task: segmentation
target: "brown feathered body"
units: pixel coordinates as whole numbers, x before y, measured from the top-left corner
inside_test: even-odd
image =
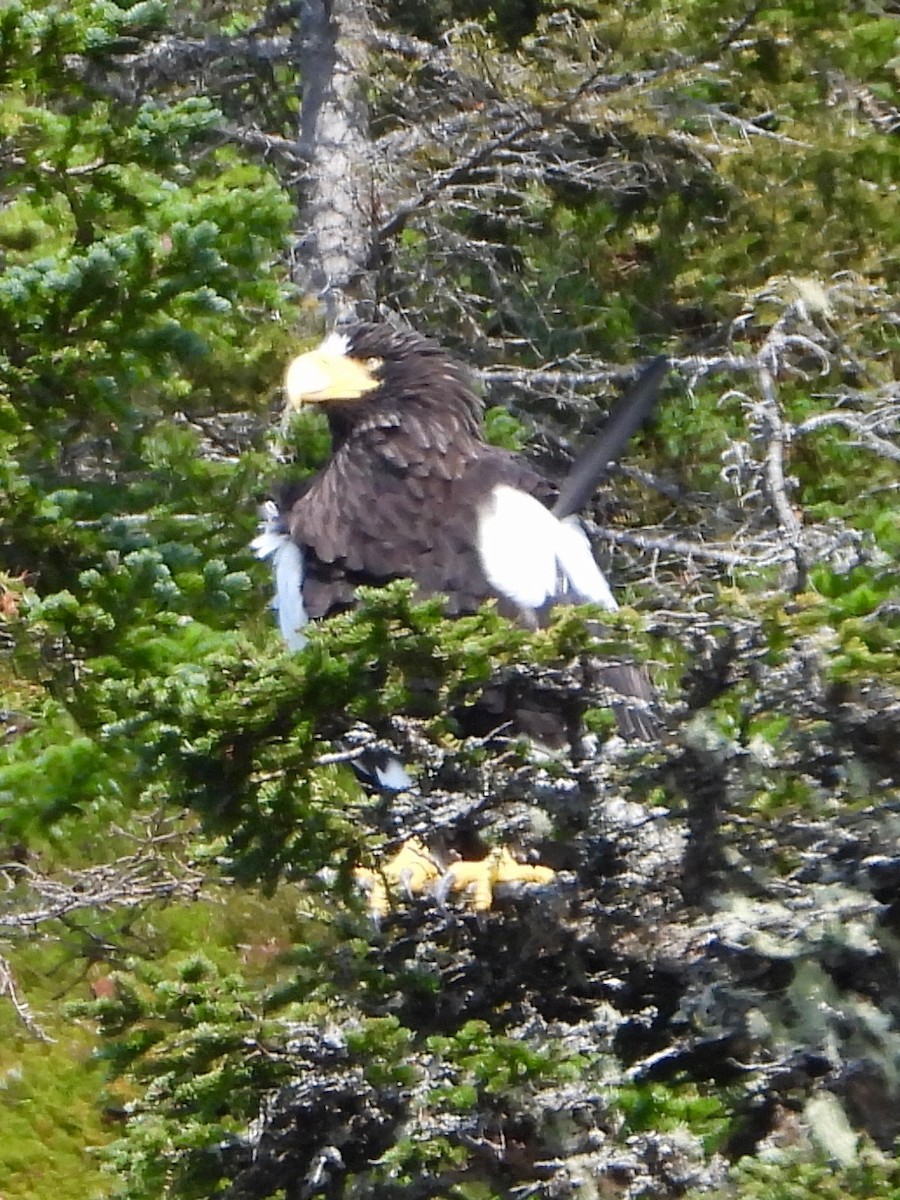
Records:
[[[318,351],[299,357],[288,371],[288,400],[321,404],[329,420],[333,451],[327,464],[309,480],[283,488],[267,528],[255,544],[259,555],[274,557],[280,619],[288,644],[302,644],[302,624],[353,606],[358,586],[382,584],[399,577],[414,580],[422,596],[445,595],[449,615],[469,614],[490,598],[509,616],[536,626],[555,603],[592,601],[610,610],[617,606],[579,528],[550,514],[557,489],[520,455],[489,445],[483,437],[481,404],[466,381],[463,370],[435,345],[419,336],[382,326],[362,325],[331,336]],[[653,694],[645,669],[619,662],[603,670],[603,683],[639,704],[614,704],[621,731],[628,736],[650,736],[654,723],[645,709]],[[298,617],[294,593],[298,587],[303,601]],[[487,708],[504,708],[493,697]]]
[[[475,544],[479,512],[493,488],[502,483],[551,503],[556,490],[521,457],[484,442],[481,406],[458,365],[425,339],[381,326],[363,326],[350,336],[348,353],[363,359],[379,358],[381,388],[354,401],[339,401],[325,406],[332,437],[332,455],[325,467],[306,484],[283,490],[278,503],[286,533],[307,552],[302,596],[309,617],[317,620],[353,604],[357,587],[402,578],[414,579],[423,595],[444,594],[451,616],[474,611],[488,598],[496,598],[509,615],[517,615],[506,597],[497,594],[488,581]]]

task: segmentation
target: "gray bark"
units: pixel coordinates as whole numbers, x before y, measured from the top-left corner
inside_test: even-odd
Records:
[[[369,291],[364,265],[369,257],[372,234],[372,207],[371,149],[368,130],[368,109],[364,92],[367,18],[364,0],[306,0],[300,24],[301,42],[299,62],[303,88],[299,136],[309,164],[301,186],[299,238],[295,247],[293,275],[298,284],[321,301],[329,324],[361,315],[359,307]]]

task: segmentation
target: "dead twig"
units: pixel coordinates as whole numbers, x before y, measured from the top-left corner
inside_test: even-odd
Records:
[[[46,1042],[51,1042],[55,1040],[44,1029],[35,1017],[30,1007],[20,994],[9,962],[0,954],[0,996],[6,996],[9,1000],[21,1023],[33,1037]]]

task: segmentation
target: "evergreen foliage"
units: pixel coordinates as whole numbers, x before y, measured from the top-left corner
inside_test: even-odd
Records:
[[[82,1],[6,5],[0,13],[0,865],[0,1026],[0,1194],[31,1200],[456,1196],[896,1196],[900,1045],[896,991],[898,754],[897,475],[896,21],[887,6],[797,0],[740,14],[728,3],[382,5],[368,84],[378,166],[376,300],[481,366],[491,440],[529,452],[558,474],[597,419],[597,399],[637,356],[668,352],[676,379],[659,419],[593,509],[627,607],[598,634],[586,613],[567,611],[536,635],[513,627],[492,609],[452,622],[403,583],[366,594],[359,609],[315,629],[301,654],[283,653],[266,609],[268,580],[247,549],[259,500],[277,475],[311,471],[328,451],[323,428],[305,417],[275,438],[270,429],[282,361],[318,329],[313,307],[289,279],[301,156],[289,9]],[[552,886],[501,889],[490,912],[399,894],[379,926],[352,875],[413,833],[473,858],[506,843],[555,869]],[[458,716],[492,680],[555,705],[587,738],[546,759],[504,736],[462,739]],[[652,665],[673,730],[658,747],[617,748],[590,653],[623,647]],[[362,744],[400,746],[418,790],[390,801],[366,795],[351,767]]]

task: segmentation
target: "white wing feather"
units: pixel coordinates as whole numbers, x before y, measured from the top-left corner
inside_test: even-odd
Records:
[[[309,619],[303,603],[302,590],[304,575],[304,558],[302,550],[281,528],[276,507],[271,501],[263,505],[260,532],[249,545],[259,559],[271,559],[276,594],[271,605],[277,610],[280,631],[288,648],[295,651],[305,646],[307,639],[303,631]]]
[[[593,602],[611,611],[618,607],[606,581],[593,558],[589,541],[575,518],[559,520],[537,499],[510,486],[500,485],[494,489],[479,518],[477,548],[486,577],[496,591],[525,610],[537,610],[550,601],[564,597],[574,602]]]

